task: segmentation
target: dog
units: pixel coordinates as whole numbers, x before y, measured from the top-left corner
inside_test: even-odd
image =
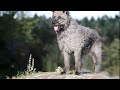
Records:
[[[75,61],[75,74],[80,74],[80,71],[82,67],[82,60],[84,55],[89,54],[92,56],[94,63],[95,69],[95,73],[99,73],[101,68],[101,54],[102,56],[101,50],[101,46],[102,46],[101,42],[101,38],[99,34],[94,30],[89,28],[90,27],[85,27],[81,25],[79,25],[72,17],[71,19],[70,12],[68,11],[52,11],[53,13],[52,20],[53,28],[57,35],[57,41],[60,49],[64,57],[64,71],[62,73],[68,74],[69,73],[70,65],[70,56],[73,52],[74,53]]]

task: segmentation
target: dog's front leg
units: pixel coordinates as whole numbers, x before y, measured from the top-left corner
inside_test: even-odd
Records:
[[[80,74],[80,72],[82,65],[82,61],[81,56],[82,58],[81,54],[80,49],[79,51],[75,51],[74,53],[75,61],[75,74]]]
[[[63,54],[64,58],[64,71],[61,73],[69,74],[70,64],[70,55],[66,52],[64,50]]]

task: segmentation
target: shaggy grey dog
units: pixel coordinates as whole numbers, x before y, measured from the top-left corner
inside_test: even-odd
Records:
[[[72,19],[68,11],[53,11],[53,19],[52,24],[53,22],[54,31],[55,31],[57,35],[57,39],[60,50],[61,50],[64,57],[64,72],[62,72],[68,74],[70,67],[70,54],[73,53],[74,53],[75,61],[75,68],[76,74],[79,74],[82,66],[82,59],[84,55],[89,54],[92,56],[95,66],[95,73],[98,73],[100,71],[101,65],[101,38],[95,30],[90,29],[90,28],[79,25],[78,24],[74,19]]]

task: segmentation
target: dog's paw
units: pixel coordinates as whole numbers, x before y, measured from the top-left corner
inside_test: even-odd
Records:
[[[75,74],[76,75],[80,75],[81,73],[76,71]]]

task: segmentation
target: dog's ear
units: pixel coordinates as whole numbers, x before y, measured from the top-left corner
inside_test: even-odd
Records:
[[[69,15],[71,13],[68,11],[66,11],[66,14]]]
[[[69,11],[63,11],[63,13],[67,13],[65,14],[69,15]]]

